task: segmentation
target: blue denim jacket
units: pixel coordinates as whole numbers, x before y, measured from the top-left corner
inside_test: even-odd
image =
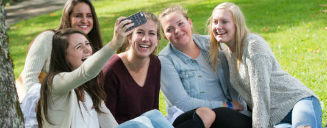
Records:
[[[199,86],[207,82],[197,76],[200,74],[200,68],[195,59],[191,58],[177,49],[170,43],[159,53],[158,56],[161,62],[161,68],[162,66],[161,75],[161,89],[165,96],[168,107],[175,106],[179,108],[184,111],[188,111],[194,109],[198,107],[202,107],[217,108],[222,106],[223,102],[230,101],[239,100],[240,96],[231,88],[229,80],[229,73],[227,61],[225,58],[224,54],[219,54],[218,75],[219,83],[219,89],[221,89],[224,94],[226,100],[222,101],[215,100],[207,96],[202,96]],[[209,56],[208,49],[209,51],[210,40],[209,36],[203,35],[193,34],[192,37],[197,46],[200,48],[202,55]]]

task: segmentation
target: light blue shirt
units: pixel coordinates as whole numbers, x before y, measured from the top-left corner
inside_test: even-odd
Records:
[[[188,111],[199,107],[203,107],[216,108],[221,107],[226,98],[222,96],[222,91],[218,82],[217,75],[212,75],[215,77],[208,77],[208,76],[216,73],[211,67],[212,72],[209,74],[206,73],[208,69],[201,69],[204,67],[208,68],[209,61],[208,57],[209,41],[209,36],[197,35],[193,34],[193,39],[196,44],[199,48],[203,58],[197,58],[206,62],[199,63],[196,59],[191,58],[177,49],[170,43],[160,52],[158,56],[161,62],[161,89],[165,96],[168,107],[175,106],[179,108],[184,111]],[[208,82],[208,79],[217,79],[217,80],[209,80],[212,82]],[[205,64],[206,66],[202,65]]]
[[[198,85],[200,95],[197,97],[201,99],[206,99],[220,101],[227,101],[219,85],[219,80],[214,69],[213,69],[208,60],[208,56],[207,56],[201,53],[203,53],[202,51],[196,59],[195,59],[197,64],[199,65],[199,73],[201,74],[198,74],[199,79],[203,79],[204,83]]]

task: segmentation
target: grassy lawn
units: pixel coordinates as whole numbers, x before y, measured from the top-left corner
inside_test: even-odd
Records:
[[[327,74],[326,76],[327,68],[327,1],[325,0],[262,0],[258,1],[244,0],[230,0],[240,6],[246,18],[247,24],[251,31],[259,34],[265,38],[269,43],[275,55],[283,69],[301,81],[315,92],[315,93],[325,105],[323,109],[323,121],[324,127],[327,123]],[[208,18],[211,14],[212,9],[223,0],[188,0],[184,1],[176,0],[109,0],[97,0],[93,2],[100,22],[101,32],[105,42],[110,41],[113,34],[113,25],[116,19],[120,16],[128,16],[139,11],[150,11],[157,15],[163,9],[171,5],[181,4],[189,10],[189,16],[193,21],[195,32],[201,34],[206,34],[206,23]],[[17,24],[10,26],[10,31],[8,32],[10,43],[10,49],[15,67],[15,75],[16,79],[23,69],[26,55],[25,55],[28,44],[41,32],[47,29],[55,29],[59,23],[61,11],[57,11],[52,13],[40,16],[27,20],[19,22]],[[165,105],[163,96],[161,94],[160,101],[160,110],[165,114]],[[160,40],[160,50],[167,44],[167,40]]]

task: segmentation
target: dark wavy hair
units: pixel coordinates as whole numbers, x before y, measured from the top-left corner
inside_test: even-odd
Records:
[[[70,17],[72,13],[75,6],[80,3],[85,3],[90,7],[93,19],[93,27],[91,31],[87,34],[88,39],[90,40],[93,51],[97,51],[103,47],[103,42],[101,36],[99,25],[96,13],[94,7],[90,1],[88,0],[68,0],[65,4],[64,8],[63,9],[61,20],[59,27],[56,29],[58,30],[66,28],[71,28],[71,24]]]
[[[70,35],[75,34],[80,34],[85,36],[84,33],[76,29],[68,28],[70,29],[63,29],[56,31],[53,37],[52,46],[51,58],[50,63],[50,69],[48,74],[44,80],[41,87],[40,98],[37,104],[36,108],[38,124],[39,128],[43,128],[43,121],[47,121],[51,124],[54,124],[49,120],[48,109],[52,101],[51,94],[52,86],[54,76],[62,72],[72,72],[73,70],[71,64],[65,59],[67,55],[67,49],[69,45],[69,41]],[[77,96],[78,101],[85,102],[84,95],[85,97],[84,91],[86,91],[90,96],[93,102],[93,108],[98,112],[100,112],[101,101],[105,100],[106,96],[103,86],[104,86],[103,81],[103,74],[101,71],[96,77],[80,86],[74,89]],[[43,113],[45,120],[41,117]]]

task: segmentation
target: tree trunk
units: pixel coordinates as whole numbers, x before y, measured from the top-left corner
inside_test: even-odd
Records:
[[[23,115],[20,108],[14,82],[13,64],[12,61],[9,51],[8,42],[8,37],[6,31],[8,26],[3,15],[4,9],[3,5],[0,5],[0,127],[3,128],[23,128],[24,126],[24,122]]]

